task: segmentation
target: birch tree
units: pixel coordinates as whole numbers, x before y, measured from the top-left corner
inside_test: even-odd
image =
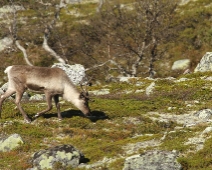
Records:
[[[166,49],[161,48],[162,44],[169,42],[173,38],[175,33],[173,25],[173,18],[175,14],[177,6],[177,1],[163,0],[160,1],[156,0],[136,0],[133,4],[122,5],[118,3],[110,4],[106,3],[104,11],[100,11],[97,17],[91,21],[90,25],[86,26],[88,31],[83,31],[83,37],[91,37],[86,39],[92,42],[95,40],[94,36],[98,40],[96,44],[88,48],[94,48],[95,55],[104,55],[102,62],[108,65],[110,64],[109,69],[117,70],[120,73],[125,76],[129,76],[133,77],[144,74],[148,74],[148,76],[153,77],[155,72],[154,67],[154,63],[164,54]],[[102,50],[98,50],[99,54],[96,54],[97,48]],[[92,29],[94,32],[90,33]]]
[[[65,5],[64,0],[48,2],[44,2],[41,0],[34,1],[34,3],[29,2],[25,2],[12,0],[2,2],[2,6],[9,9],[4,13],[4,20],[7,24],[4,25],[5,35],[7,33],[13,40],[15,47],[13,47],[19,49],[23,53],[24,59],[27,65],[33,65],[29,58],[29,55],[26,48],[27,47],[22,44],[26,44],[41,45],[36,43],[36,39],[40,39],[40,37],[43,33],[43,42],[41,46],[47,52],[56,59],[59,63],[67,63],[66,57],[61,57],[57,52],[52,49],[48,42],[52,32],[54,32],[56,23],[59,19],[60,15],[60,11]],[[33,17],[32,15],[30,19],[25,17],[25,24],[22,23],[23,21],[21,13],[28,9],[28,8],[39,16],[40,16],[40,19],[36,19],[37,21],[33,25],[29,25]],[[52,15],[46,16],[45,11],[46,8],[49,12],[54,14]],[[61,42],[59,41],[60,48],[62,48]],[[35,21],[36,16],[34,16]],[[8,29],[8,31],[5,30]]]

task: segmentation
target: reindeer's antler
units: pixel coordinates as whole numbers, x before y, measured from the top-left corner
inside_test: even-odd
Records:
[[[83,96],[89,100],[90,100],[87,88],[87,86],[91,86],[93,84],[91,83],[92,77],[88,80],[87,77],[85,77],[81,80],[80,85],[82,92]],[[85,86],[84,88],[82,87]]]

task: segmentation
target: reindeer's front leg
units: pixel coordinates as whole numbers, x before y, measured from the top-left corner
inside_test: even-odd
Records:
[[[59,95],[55,95],[54,98],[55,104],[57,109],[58,117],[61,121],[62,118],[60,110]]]

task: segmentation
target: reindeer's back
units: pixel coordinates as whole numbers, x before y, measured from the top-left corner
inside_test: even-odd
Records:
[[[19,82],[27,86],[29,85],[32,86],[40,86],[51,89],[52,88],[58,88],[58,89],[62,88],[62,85],[68,82],[70,84],[69,79],[65,72],[61,69],[56,67],[55,68],[43,67],[31,66],[17,65],[13,65],[15,66],[10,66],[4,71],[8,74],[9,82],[11,85],[16,81],[15,83]]]

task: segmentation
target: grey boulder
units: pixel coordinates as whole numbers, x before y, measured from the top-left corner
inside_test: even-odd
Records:
[[[31,170],[50,169],[54,169],[56,165],[57,166],[60,166],[60,168],[64,168],[68,167],[75,168],[80,164],[80,160],[84,158],[83,154],[78,150],[72,146],[70,145],[60,145],[62,146],[58,146],[44,150],[37,152],[34,154],[32,160],[33,168],[31,168]]]

